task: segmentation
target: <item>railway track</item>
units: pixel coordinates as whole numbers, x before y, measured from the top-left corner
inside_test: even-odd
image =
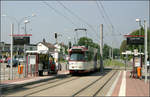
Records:
[[[107,69],[109,70],[104,70],[106,71],[102,74],[99,72],[88,74],[88,76],[73,76],[69,75],[69,77],[65,78],[59,78],[51,80],[47,82],[44,82],[36,84],[23,87],[17,90],[13,90],[11,94],[11,92],[6,93],[6,95],[4,94],[6,96],[19,96],[17,95],[26,96],[37,96],[41,94],[39,93],[44,93],[44,95],[51,96],[60,95],[61,93],[63,97],[63,95],[73,96],[71,97],[80,96],[91,96],[96,97],[94,96],[100,95],[99,92],[104,89],[105,86],[109,86],[106,84],[110,82],[110,81],[113,77],[116,74],[117,70],[113,70]],[[56,90],[60,90],[55,93],[50,93],[49,95],[49,91],[53,91]],[[68,90],[64,90],[64,92],[59,88],[63,87]],[[78,83],[80,84],[79,88],[77,88]],[[91,77],[92,79],[92,75],[94,79],[90,80]],[[71,93],[71,90],[70,92],[68,91],[72,89],[73,89]],[[96,77],[97,76],[99,77]]]
[[[26,86],[25,88],[27,89],[22,89],[24,88],[21,89],[19,88],[15,90],[16,92],[20,92],[21,91],[20,95],[21,94],[25,94],[21,96],[27,96],[37,93],[41,91],[43,91],[47,89],[48,89],[61,85],[65,84],[72,81],[80,79],[79,77],[69,77],[67,78],[61,79],[51,80],[45,83],[41,83],[37,85]],[[4,92],[3,95],[7,94],[7,95],[11,94],[12,91],[14,96],[15,95],[17,95],[15,94],[19,95],[19,93],[14,93],[14,90],[13,91],[9,90],[11,91]]]
[[[85,87],[84,87],[72,95],[72,97],[79,96],[93,96],[93,97],[97,96],[98,93],[106,86],[109,81],[110,83],[110,81],[117,72],[116,69],[115,72],[114,70],[112,74],[110,71],[109,75],[105,76],[102,76],[100,77],[96,80],[91,83]],[[94,88],[95,85],[101,85],[100,88]],[[91,93],[87,92],[89,91],[92,91]],[[92,90],[96,90],[94,91]]]
[[[69,77],[67,79],[66,78],[62,80],[61,78],[60,80],[54,81],[53,82],[49,82],[40,85],[42,85],[34,86],[34,87],[32,87],[32,90],[33,88],[40,87],[41,88],[40,86],[42,86],[43,87],[43,85],[45,85],[47,86],[50,85],[54,83],[55,85],[49,86],[49,87],[44,87],[44,89],[41,89],[31,93],[29,93],[24,96],[29,96],[33,94],[36,94],[37,93],[54,87],[56,87],[67,83],[73,81],[81,79],[82,77],[85,77],[83,75],[79,77],[79,76],[75,76],[76,77],[70,75],[70,77]],[[93,75],[93,73],[89,75]],[[104,75],[105,73],[101,75]],[[66,80],[65,82],[64,80]],[[56,82],[57,84],[55,84]],[[57,82],[58,82],[58,83]],[[60,82],[60,83],[59,83]]]

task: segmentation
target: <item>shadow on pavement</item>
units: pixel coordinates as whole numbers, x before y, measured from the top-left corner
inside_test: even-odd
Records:
[[[63,79],[68,78],[71,76],[61,75],[62,76],[56,75],[56,77],[51,79],[43,80],[42,82],[38,81],[40,82],[35,82],[27,84],[28,85],[23,85],[17,86],[17,87],[12,89],[10,88],[2,90],[1,91],[1,95],[5,95],[3,96],[8,95],[12,93],[16,93],[20,91],[24,91],[30,89],[31,89],[44,85],[51,83],[57,82],[57,80],[55,81],[54,79]],[[27,86],[31,86],[29,85],[37,85],[32,87],[25,87]],[[16,86],[18,84],[13,84],[13,86]],[[50,81],[52,82],[47,82]],[[35,84],[40,84],[38,85]],[[42,84],[41,85],[41,83],[42,83]]]

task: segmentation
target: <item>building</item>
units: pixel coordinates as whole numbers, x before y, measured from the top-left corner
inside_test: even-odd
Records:
[[[0,42],[0,51],[1,51],[3,56],[8,56],[6,57],[10,56],[10,49],[11,45],[7,43],[3,42]],[[22,54],[24,54],[24,45],[13,45],[13,55]],[[37,50],[37,45],[35,44],[28,44],[30,45],[26,45],[26,50]]]
[[[65,52],[66,48],[65,50],[65,45],[62,43],[58,44],[54,44],[55,48],[56,46],[55,52],[56,60],[63,59],[65,59]]]
[[[46,53],[47,52],[54,53],[55,49],[55,46],[53,44],[46,42],[39,42],[37,45],[37,51],[45,52]]]

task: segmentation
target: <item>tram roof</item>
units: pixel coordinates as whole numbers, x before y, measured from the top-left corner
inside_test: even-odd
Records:
[[[87,50],[89,49],[84,46],[74,46],[69,50],[71,51],[77,49],[79,49],[83,51],[89,51]]]

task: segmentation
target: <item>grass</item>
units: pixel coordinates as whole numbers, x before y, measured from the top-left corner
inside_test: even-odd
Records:
[[[125,64],[121,62],[114,60],[113,60],[108,59],[104,61],[104,66],[121,66],[119,67],[125,66]]]

